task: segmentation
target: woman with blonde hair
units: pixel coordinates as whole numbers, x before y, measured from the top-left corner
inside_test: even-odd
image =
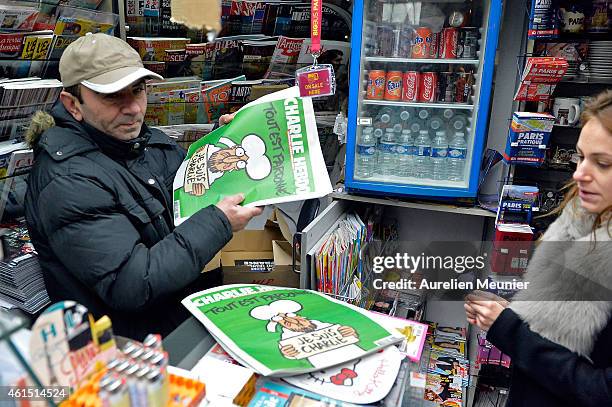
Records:
[[[558,219],[550,225],[533,255],[525,275],[525,281],[529,282],[528,289],[517,293],[510,304],[491,295],[472,294],[467,297],[465,306],[468,322],[486,331],[488,340],[511,357],[514,368],[507,407],[547,407],[612,406],[612,101],[612,90],[597,95],[586,107],[582,115],[582,128],[577,145],[578,162]]]

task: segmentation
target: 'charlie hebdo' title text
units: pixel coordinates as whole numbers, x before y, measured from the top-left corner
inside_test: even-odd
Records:
[[[302,123],[300,117],[300,110],[297,98],[291,98],[284,101],[285,110],[290,148],[291,148],[292,162],[296,193],[306,193],[310,192],[307,158],[305,155],[305,150]]]

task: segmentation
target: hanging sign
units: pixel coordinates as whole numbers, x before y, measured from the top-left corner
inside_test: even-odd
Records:
[[[321,32],[322,0],[312,0],[311,5],[311,51],[313,58],[313,65],[308,67],[298,69],[296,73],[296,79],[300,92],[300,97],[317,97],[330,96],[334,94],[336,86],[334,70],[332,64],[318,64],[317,60],[321,55]]]

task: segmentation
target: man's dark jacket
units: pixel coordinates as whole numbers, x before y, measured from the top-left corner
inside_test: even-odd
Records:
[[[180,303],[189,288],[197,287],[201,277],[201,270],[232,237],[231,225],[225,215],[214,206],[203,209],[177,227],[173,228],[172,187],[175,174],[185,156],[185,152],[162,132],[144,126],[138,138],[129,142],[119,141],[73,119],[60,102],[51,110],[56,125],[44,132],[34,147],[35,163],[30,175],[26,201],[26,218],[33,243],[39,255],[47,290],[52,301],[73,300],[86,306],[97,317],[106,314],[112,319],[114,333],[138,339],[150,332],[168,333],[188,315]]]

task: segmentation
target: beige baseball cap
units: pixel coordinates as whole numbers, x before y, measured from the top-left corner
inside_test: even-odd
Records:
[[[138,53],[126,42],[116,37],[102,33],[92,34],[88,33],[69,45],[61,56],[59,64],[60,77],[64,87],[69,87],[80,83],[84,86],[96,92],[106,94],[114,93],[126,87],[140,79],[148,77],[163,79],[163,77],[149,70],[145,69]]]

